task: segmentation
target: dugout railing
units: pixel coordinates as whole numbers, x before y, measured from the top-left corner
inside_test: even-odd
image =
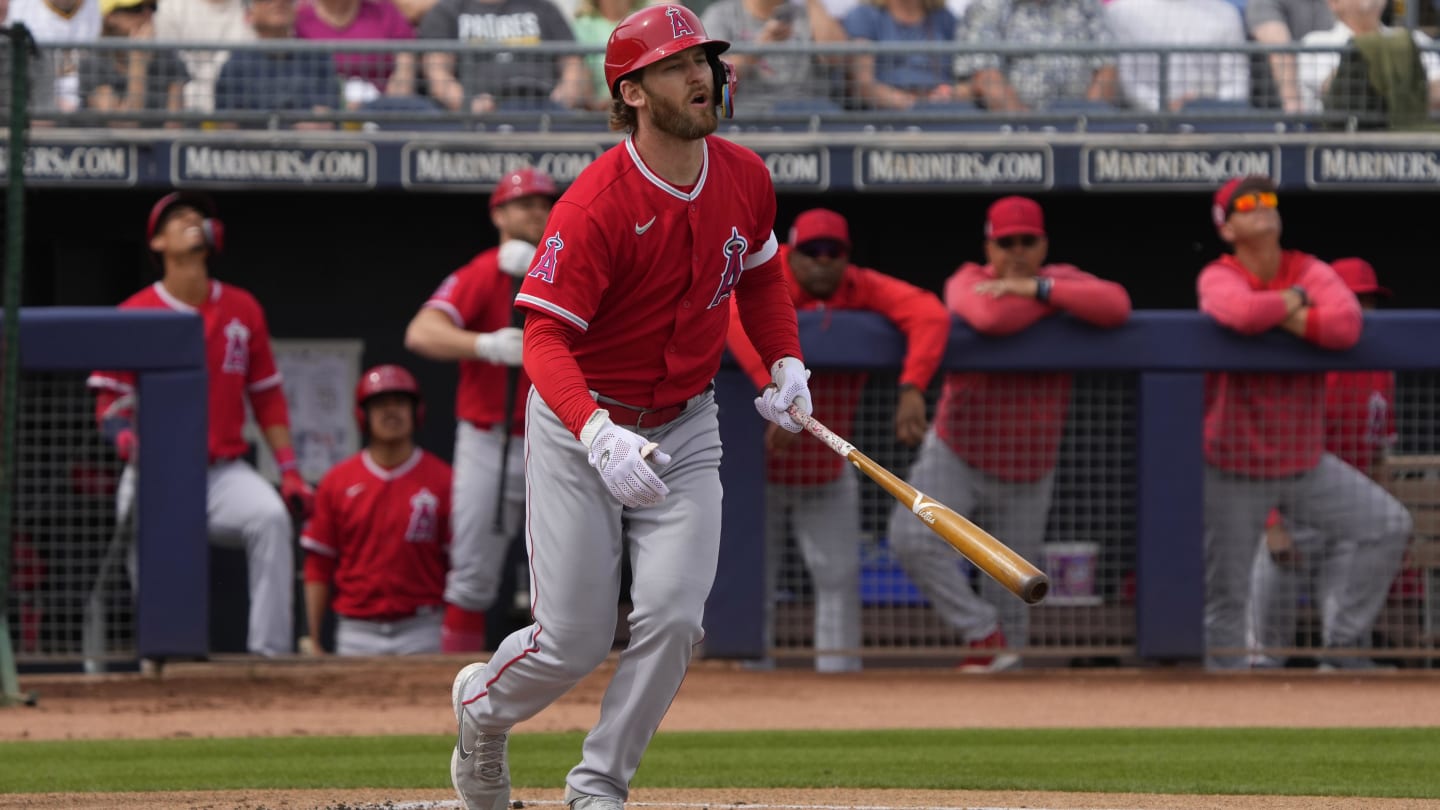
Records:
[[[1273,133],[1386,128],[1391,118],[1364,83],[1322,99],[1336,60],[1356,50],[1348,45],[1069,43],[1041,46],[1014,43],[904,42],[734,44],[732,54],[811,59],[816,69],[764,103],[741,82],[739,117],[724,124],[724,132],[1101,132],[1140,133],[1239,132]],[[608,101],[594,85],[552,99],[554,80],[523,75],[499,87],[484,82],[493,60],[547,67],[568,56],[582,59],[592,74],[599,70],[602,47],[548,41],[522,48],[435,40],[345,41],[175,42],[102,38],[93,42],[41,42],[32,72],[30,109],[39,126],[68,128],[119,127],[164,128],[206,132],[217,138],[234,129],[284,130],[319,126],[336,131],[567,132],[606,134]],[[963,85],[971,59],[1082,61],[1105,57],[1120,66],[1111,101],[1091,103],[1079,93],[1064,98],[1039,87],[1020,87],[1029,109],[1019,112],[988,112],[983,101],[962,96],[893,110],[871,101],[857,85],[848,67],[858,58],[884,59],[903,56],[932,58],[938,84]],[[215,77],[232,55],[338,56],[340,69],[313,93],[300,99],[288,79],[283,90],[266,91],[267,66],[237,83],[217,85]],[[422,67],[427,53],[459,59],[459,77],[470,86],[459,109],[439,104]],[[1295,59],[1300,95],[1281,90],[1271,76],[1270,58]],[[135,59],[145,60],[143,88],[122,89],[112,79]],[[387,80],[398,60],[414,62],[414,81],[392,85]],[[1427,69],[1440,70],[1440,45],[1431,43],[1418,48]],[[0,74],[0,95],[9,96],[11,77]],[[494,99],[478,107],[472,102],[481,93]]]
[[[14,536],[24,542],[13,551],[16,574],[7,602],[18,660],[22,666],[75,665],[103,670],[108,662],[205,656],[208,651],[208,544],[206,540],[207,392],[201,319],[189,314],[63,307],[20,310],[21,369],[15,474],[8,496],[15,499]],[[129,370],[136,374],[137,432],[141,438],[136,463],[139,480],[132,528],[116,518],[114,485],[121,469],[111,449],[100,441],[86,378],[95,369]]]
[[[1393,311],[1368,313],[1360,344],[1344,352],[1323,351],[1284,333],[1245,338],[1221,328],[1199,312],[1137,311],[1125,326],[1106,332],[1063,317],[1050,319],[1012,337],[986,338],[955,322],[942,369],[1009,373],[1076,372],[1045,542],[1096,553],[1094,591],[1065,594],[1032,610],[1029,643],[1021,652],[1031,662],[1199,660],[1205,653],[1202,435],[1205,373],[1214,370],[1269,371],[1392,370],[1397,373],[1395,459],[1411,459],[1406,483],[1390,487],[1413,512],[1440,500],[1440,475],[1412,460],[1440,452],[1440,394],[1431,342],[1440,321],[1432,311]],[[717,382],[726,447],[726,519],[719,578],[707,608],[706,653],[726,658],[811,657],[809,586],[797,555],[782,556],[774,646],[766,647],[763,574],[765,559],[763,424],[752,417],[753,385],[736,368],[725,368]],[[894,376],[905,350],[902,336],[879,315],[851,312],[804,313],[799,316],[808,365],[818,372],[863,370],[871,373],[853,443],[904,477],[914,453],[896,443],[891,426]],[[903,574],[883,552],[885,524],[870,513],[889,509],[891,498],[862,478],[862,578],[865,643],[855,652],[869,657],[953,660],[965,654],[964,642],[937,620],[923,600],[904,592]],[[1421,514],[1409,554],[1366,653],[1406,665],[1430,665],[1440,654],[1440,571],[1435,566],[1434,521]],[[1318,608],[1298,604],[1296,647],[1266,650],[1279,656],[1313,657]],[[930,389],[931,415],[939,382]]]

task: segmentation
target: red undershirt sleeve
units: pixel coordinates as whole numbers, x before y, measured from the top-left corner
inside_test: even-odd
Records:
[[[527,316],[524,334],[523,356],[525,370],[544,401],[578,440],[580,430],[597,406],[570,347],[579,332],[572,326],[539,310],[531,309]]]

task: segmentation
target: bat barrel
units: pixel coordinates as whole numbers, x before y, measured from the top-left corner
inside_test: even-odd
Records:
[[[1048,576],[1043,573],[1037,573],[1021,581],[1017,595],[1025,602],[1032,605],[1041,602],[1048,593],[1050,585]]]

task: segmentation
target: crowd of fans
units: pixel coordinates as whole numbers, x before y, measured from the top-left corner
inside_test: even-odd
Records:
[[[1397,27],[1407,21],[1377,0],[691,0],[711,35],[757,49],[730,53],[740,78],[739,117],[848,110],[925,111],[1180,111],[1191,108],[1271,109],[1297,115],[1352,108],[1364,94],[1345,79],[1357,69],[1341,50],[1351,41],[1364,53],[1367,40],[1418,69],[1406,75],[1420,90],[1420,114],[1440,105],[1440,59],[1426,34]],[[38,111],[122,113],[128,111],[171,112],[281,111],[299,115],[368,109],[450,113],[479,118],[498,112],[604,111],[611,105],[598,54],[522,53],[538,45],[602,46],[619,19],[645,2],[641,0],[0,0],[2,19],[27,25],[45,52],[33,69],[32,108]],[[224,43],[286,40],[437,41],[448,47],[430,53],[410,46],[380,52],[372,44],[354,52],[223,50]],[[956,43],[958,53],[929,50],[834,53],[824,47],[844,43]],[[1334,46],[1335,52],[1275,52],[1266,58],[1224,49],[1247,44]],[[177,51],[124,48],[118,40],[196,45]],[[1440,3],[1426,3],[1419,22],[1434,22]],[[58,42],[95,44],[85,49],[43,47]],[[1167,52],[1170,45],[1221,50]],[[983,52],[989,43],[1005,43],[1005,52]],[[1092,46],[1121,45],[1114,54]]]

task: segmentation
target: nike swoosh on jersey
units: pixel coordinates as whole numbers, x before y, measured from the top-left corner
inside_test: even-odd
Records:
[[[642,235],[648,231],[654,223],[657,217],[653,216],[643,225],[637,222],[635,225],[635,231],[636,235]]]
[[[365,490],[365,485],[363,484],[354,484],[347,488],[345,492],[347,498],[353,498]]]

